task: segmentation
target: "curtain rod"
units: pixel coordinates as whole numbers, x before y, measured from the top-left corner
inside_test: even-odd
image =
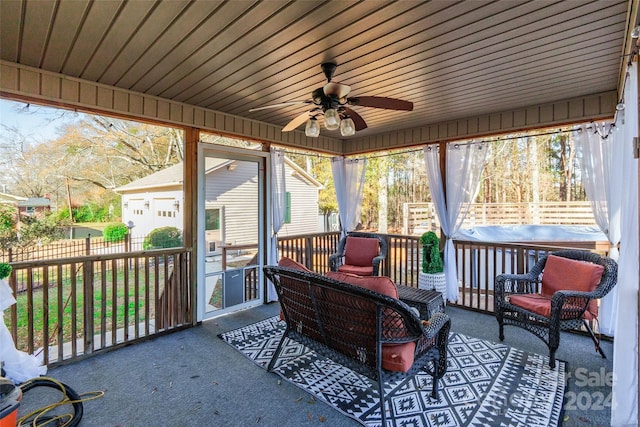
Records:
[[[492,138],[488,138],[477,140],[472,139],[468,140],[450,141],[446,143],[461,144],[476,144],[510,140],[557,134],[562,133],[573,132],[574,128],[567,128],[565,129],[560,129],[532,135],[508,136],[504,137],[500,136]],[[409,153],[422,152],[425,146],[430,145],[437,145],[434,143],[430,144],[424,144],[422,147],[393,152],[393,154],[404,154]],[[365,158],[373,158],[384,157],[390,154],[379,154],[381,155],[368,156]]]
[[[531,135],[507,136],[501,136],[477,140],[473,139],[469,140],[450,141],[446,143],[469,144],[475,144],[492,142],[513,140],[527,138],[573,132],[576,130],[574,126],[570,128],[559,129],[555,130]],[[424,144],[419,148],[415,148],[390,152],[386,150],[385,154],[368,155],[357,157],[355,158],[364,158],[368,159],[386,157],[392,154],[404,154],[422,152],[425,146],[430,145],[435,145],[435,143],[430,144]],[[337,155],[330,155],[318,153],[311,153],[294,150],[289,150],[288,148],[284,148],[285,152],[289,153],[331,158],[339,156]],[[591,124],[595,123],[595,120],[588,123]]]

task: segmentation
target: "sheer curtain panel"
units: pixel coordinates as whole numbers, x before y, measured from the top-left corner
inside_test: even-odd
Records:
[[[285,165],[284,159],[285,155],[284,151],[279,149],[271,148],[271,177],[272,211],[272,222],[273,232],[271,236],[271,248],[269,258],[269,265],[277,265],[279,259],[278,254],[278,241],[277,234],[284,223],[286,212],[286,198]],[[269,302],[278,300],[274,285],[269,280],[267,288],[267,301]]]
[[[612,411],[611,426],[638,426],[638,291],[639,281],[638,262],[640,254],[638,236],[638,159],[633,158],[632,151],[633,140],[638,137],[638,94],[637,61],[628,66],[623,100],[625,107],[623,114],[619,114],[616,127],[620,126],[622,137],[619,143],[623,145],[622,163],[615,166],[622,169],[624,185],[618,189],[622,194],[621,227],[624,232],[621,237],[617,291],[618,295],[618,307],[616,315],[613,364]]]
[[[346,235],[346,233],[355,230],[360,220],[360,215],[362,202],[366,168],[366,159],[346,159],[343,157],[333,157],[331,160],[332,174],[334,182],[342,230],[342,235]]]
[[[610,243],[609,256],[616,261],[619,257],[618,246],[621,236],[621,216],[622,194],[620,190],[624,184],[621,167],[623,159],[623,134],[620,128],[604,123],[593,123],[586,126],[580,126],[573,133],[574,139],[578,148],[582,150],[581,163],[586,194],[591,204],[595,219],[599,227],[607,237]],[[613,336],[615,331],[615,314],[617,310],[617,286],[600,301],[599,330],[606,335]]]
[[[430,191],[445,238],[444,259],[444,268],[447,284],[447,299],[451,301],[458,301],[458,285],[455,249],[453,239],[462,224],[470,205],[477,195],[488,148],[483,143],[468,143],[448,143],[446,157],[446,196],[443,189],[439,155],[439,149],[432,146],[425,147],[424,152]]]

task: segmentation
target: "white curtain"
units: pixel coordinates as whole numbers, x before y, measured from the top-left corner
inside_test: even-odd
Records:
[[[16,384],[21,383],[30,379],[45,375],[47,371],[47,366],[42,364],[42,353],[37,357],[16,349],[12,336],[4,321],[4,311],[12,305],[16,303],[12,290],[5,280],[0,280],[0,361],[4,362],[4,369],[7,378]]]
[[[278,241],[277,234],[284,223],[286,214],[286,193],[285,170],[285,154],[283,150],[272,148],[270,149],[271,155],[271,183],[272,205],[272,222],[273,232],[271,236],[271,248],[269,258],[269,265],[277,265],[279,259],[278,254]],[[277,301],[277,294],[274,286],[269,280],[267,288],[267,302]]]
[[[574,131],[573,136],[578,148],[582,150],[581,163],[586,194],[591,203],[596,222],[610,242],[609,256],[614,260],[618,260],[619,254],[617,247],[621,237],[621,217],[622,195],[620,189],[624,184],[622,173],[623,150],[624,146],[620,129],[609,124],[599,123],[594,123],[586,126],[581,126]],[[615,331],[615,317],[617,310],[617,286],[612,291],[600,301],[599,327],[602,333],[613,336]]]
[[[343,157],[332,157],[331,162],[332,172],[338,205],[339,213],[342,229],[342,235],[346,235],[346,233],[355,230],[359,222],[362,203],[366,168],[366,159],[346,159]]]
[[[640,257],[638,219],[638,160],[633,158],[632,151],[633,139],[638,137],[638,96],[637,63],[633,63],[628,68],[623,100],[625,107],[623,114],[618,115],[616,124],[622,137],[617,143],[622,144],[624,153],[621,163],[615,166],[622,169],[624,185],[618,189],[622,194],[621,227],[624,232],[621,238],[617,291],[618,295],[618,307],[616,314],[613,365],[612,409],[611,426],[638,426],[638,287],[639,283],[638,262]]]
[[[458,298],[458,283],[455,250],[453,239],[462,224],[470,205],[474,201],[479,189],[480,179],[488,149],[483,143],[448,143],[446,157],[446,201],[442,181],[442,176],[440,168],[439,150],[432,146],[427,146],[424,150],[428,181],[431,194],[442,229],[446,240],[444,250],[444,268],[447,284],[447,300],[456,302]]]

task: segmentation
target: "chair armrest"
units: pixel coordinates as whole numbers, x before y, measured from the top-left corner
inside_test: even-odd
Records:
[[[554,293],[551,299],[551,318],[564,320],[581,318],[586,310],[591,300],[597,298],[597,293],[593,291],[589,292],[565,290],[561,290]]]
[[[428,326],[423,327],[423,332],[426,338],[429,340],[436,336],[436,340],[435,344],[438,351],[438,378],[442,378],[446,372],[447,368],[447,355],[448,341],[451,323],[449,316],[443,313],[437,312],[429,319]]]
[[[379,276],[380,271],[379,268],[381,261],[384,260],[385,256],[383,255],[379,255],[375,257],[374,257],[372,261],[373,269],[372,275],[375,276]]]
[[[540,281],[537,276],[535,276],[528,274],[503,274],[497,276],[495,280],[494,287],[496,302],[502,302],[508,294],[520,294],[537,293]]]
[[[334,253],[329,256],[329,266],[331,271],[337,271],[339,267],[343,264],[343,260],[344,256],[342,253]]]
[[[450,324],[450,319],[448,315],[444,313],[438,312],[433,314],[433,315],[430,319],[426,321],[427,325],[422,327],[425,338],[430,339],[434,337],[440,333],[443,327]],[[448,335],[445,340],[448,342]]]

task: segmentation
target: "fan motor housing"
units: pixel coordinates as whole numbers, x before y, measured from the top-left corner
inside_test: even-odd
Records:
[[[337,97],[329,95],[329,96],[326,95],[322,87],[315,89],[312,93],[312,99],[314,103],[322,108],[323,112],[331,108],[338,110],[342,105]]]

